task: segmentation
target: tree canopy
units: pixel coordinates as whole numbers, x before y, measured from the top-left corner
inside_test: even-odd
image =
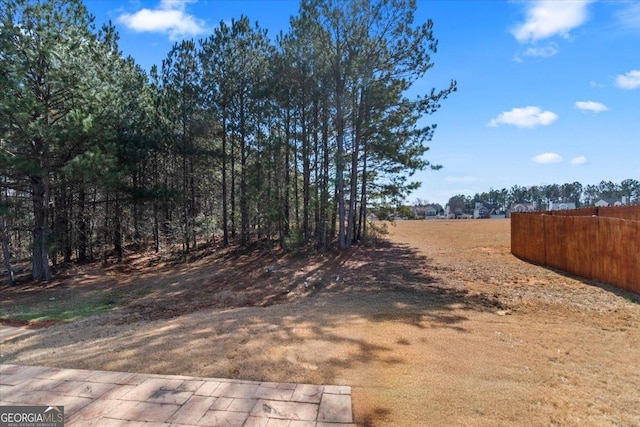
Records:
[[[31,256],[34,279],[50,280],[52,264],[101,258],[122,260],[124,248],[153,249],[179,244],[186,255],[201,243],[215,241],[220,231],[223,244],[261,242],[268,247],[310,243],[326,250],[335,242],[342,249],[366,238],[367,208],[377,201],[400,199],[419,184],[409,180],[414,171],[432,166],[424,156],[436,125],[420,126],[420,119],[435,112],[456,87],[456,83],[409,98],[409,89],[432,68],[437,45],[432,22],[414,23],[415,0],[303,0],[288,32],[273,40],[246,16],[219,25],[207,39],[178,41],[163,62],[146,73],[130,58],[124,58],[118,48],[118,34],[110,24],[96,30],[94,20],[80,0],[6,0],[0,12],[0,141],[2,238],[5,258]]]

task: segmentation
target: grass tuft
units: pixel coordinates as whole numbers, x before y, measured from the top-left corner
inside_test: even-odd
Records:
[[[8,319],[29,322],[37,322],[54,321],[67,323],[75,320],[79,318],[91,316],[109,311],[116,307],[116,301],[112,298],[104,300],[86,300],[79,303],[64,301],[51,301],[47,304],[38,304],[30,307],[18,306],[10,312],[4,310],[0,312],[0,317]]]

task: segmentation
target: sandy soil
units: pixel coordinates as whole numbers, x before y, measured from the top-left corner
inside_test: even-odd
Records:
[[[36,330],[32,335],[1,344],[1,363],[38,364],[47,366],[349,385],[353,387],[354,416],[362,426],[489,425],[640,426],[640,297],[610,287],[523,262],[509,254],[509,220],[480,221],[405,221],[389,227],[388,242],[354,249],[347,254],[292,256],[214,252],[183,265],[132,258],[127,266],[78,270],[41,290],[26,285],[18,289],[0,288],[0,308],[21,304],[42,304],[52,298],[82,301],[88,296],[117,298],[121,307],[108,313]]]

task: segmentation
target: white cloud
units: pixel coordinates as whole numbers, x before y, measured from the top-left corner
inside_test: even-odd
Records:
[[[575,103],[575,105],[578,109],[585,111],[590,111],[596,113],[597,113],[609,110],[607,106],[601,103],[592,101],[579,101]]]
[[[521,108],[515,108],[510,111],[504,112],[500,114],[486,125],[492,127],[496,127],[501,124],[508,124],[520,127],[530,128],[540,125],[549,125],[558,119],[558,115],[550,111],[542,111],[538,106],[529,106]]]
[[[523,61],[523,57],[532,57],[549,58],[556,55],[559,52],[557,48],[557,44],[552,43],[548,45],[543,47],[530,47],[525,50],[521,53],[517,53],[514,58],[515,62],[522,63]]]
[[[591,81],[590,82],[590,86],[596,88],[603,88],[607,86],[604,84],[599,83],[593,80]]]
[[[640,70],[633,70],[625,74],[616,76],[616,85],[620,88],[630,90],[640,88]]]
[[[529,48],[523,52],[523,56],[531,56],[548,58],[553,56],[557,54],[558,52],[557,48],[555,44],[551,44],[544,47],[533,47]]]
[[[158,8],[154,9],[150,9],[144,8],[132,14],[124,13],[117,18],[117,22],[124,24],[127,27],[137,32],[147,32],[168,33],[170,40],[178,40],[184,37],[194,36],[206,32],[206,26],[205,22],[185,12],[187,3],[194,3],[196,0],[162,0]]]
[[[563,158],[559,155],[555,153],[543,153],[532,158],[533,161],[540,164],[545,164],[558,163],[563,161]]]
[[[587,161],[586,157],[584,156],[580,156],[573,158],[570,162],[571,164],[576,166],[585,164]]]
[[[519,42],[533,42],[559,35],[566,38],[569,38],[569,31],[583,24],[588,19],[587,6],[591,0],[558,1],[554,0],[549,1],[543,0],[539,0],[532,3],[528,8],[526,21],[513,29],[512,33]]]

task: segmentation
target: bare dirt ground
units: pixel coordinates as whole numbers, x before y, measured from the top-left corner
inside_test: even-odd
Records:
[[[61,367],[347,385],[352,386],[355,421],[364,426],[487,425],[640,426],[640,297],[611,287],[522,262],[509,253],[509,220],[479,221],[404,221],[390,227],[386,242],[356,248],[345,254],[308,254],[304,256],[206,250],[190,263],[174,264],[161,257],[130,257],[126,266],[79,266],[44,288],[27,284],[14,288],[0,287],[0,308],[8,314],[18,306],[106,301],[117,308],[105,313],[39,329],[31,335],[1,344],[0,362]]]

